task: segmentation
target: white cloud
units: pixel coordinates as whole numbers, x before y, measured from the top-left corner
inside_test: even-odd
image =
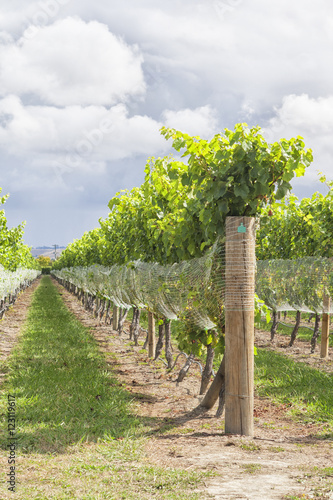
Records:
[[[326,97],[312,98],[306,94],[301,95],[289,95],[284,98],[281,106],[275,110],[275,115],[270,121],[264,132],[266,137],[271,141],[280,139],[284,137],[288,139],[299,135],[303,137],[305,142],[305,147],[313,149],[314,160],[313,165],[309,168],[305,177],[302,183],[309,183],[309,181],[318,179],[317,170],[325,173],[329,179],[333,179],[333,144],[332,140],[333,126],[333,95]]]
[[[165,110],[162,115],[162,120],[165,126],[176,129],[194,136],[199,135],[200,137],[210,139],[214,134],[218,132],[217,127],[217,113],[209,105],[193,109],[181,109],[177,111]]]
[[[193,109],[184,109],[177,111],[167,110],[161,114],[163,119],[159,122],[146,115],[129,116],[127,108],[123,103],[109,108],[102,106],[68,106],[64,109],[50,106],[25,106],[17,96],[8,96],[0,101],[0,148],[15,156],[34,159],[32,163],[41,167],[47,163],[47,158],[53,160],[56,156],[60,163],[65,163],[72,168],[81,166],[94,161],[103,162],[143,155],[149,156],[166,152],[170,146],[160,134],[159,130],[163,124],[193,135],[210,138],[217,130],[217,120],[216,113],[209,105]],[[36,160],[39,155],[42,161]]]
[[[332,7],[329,0],[319,0],[316,4],[311,0],[291,2],[287,0],[271,1],[257,0],[234,2],[226,0],[217,0],[213,2],[193,1],[171,6],[142,7],[138,2],[129,12],[119,11],[120,20],[125,17],[132,30],[132,36],[139,40],[147,65],[157,69],[163,78],[182,88],[182,104],[176,99],[177,107],[188,103],[188,97],[209,94],[205,101],[217,107],[219,102],[223,112],[232,104],[233,110],[243,100],[252,102],[257,114],[267,113],[267,108],[281,101],[283,96],[291,92],[300,93],[312,91],[316,95],[327,95],[331,90],[333,68],[330,64],[333,38],[333,21]],[[170,101],[179,95],[174,91]],[[134,21],[141,17],[140,24]]]
[[[126,100],[129,96],[141,96],[145,90],[144,78],[141,66],[143,59],[136,46],[129,46],[109,31],[106,25],[93,21],[86,23],[78,18],[67,18],[39,29],[33,37],[23,37],[15,43],[1,45],[0,50],[0,94],[4,96],[11,92],[21,96],[32,94],[43,102],[57,106],[80,105],[111,105],[117,102]]]
[[[159,132],[162,124],[145,115],[139,115],[129,116],[125,105],[121,104],[108,108],[101,106],[69,106],[65,108],[59,108],[47,106],[25,106],[17,96],[8,96],[0,101],[0,149],[16,156],[30,160],[31,165],[37,165],[41,168],[57,159],[58,163],[67,165],[70,169],[86,169],[88,164],[92,165],[96,162],[102,163],[142,154],[150,155],[162,152],[167,148],[166,142]]]
[[[324,171],[332,179],[332,89],[333,67],[330,63],[333,46],[333,10],[331,0],[272,0],[210,0],[171,0],[164,2],[153,0],[100,1],[82,0],[11,0],[0,4],[0,169],[4,191],[10,191],[13,204],[18,191],[21,200],[27,192],[23,217],[35,219],[34,240],[43,225],[38,219],[49,212],[51,203],[59,204],[59,192],[63,193],[61,204],[74,198],[78,211],[91,211],[91,195],[102,206],[118,190],[140,184],[145,157],[168,153],[171,144],[158,134],[162,123],[207,139],[224,127],[232,128],[235,122],[246,121],[251,125],[268,124],[264,135],[277,138],[303,135],[307,147],[312,147],[316,161],[302,181],[307,195],[313,193],[316,169]],[[86,217],[80,216],[75,222],[79,236],[87,227]],[[63,213],[58,232],[71,220],[71,213]],[[31,198],[39,207],[32,213]],[[70,239],[73,229],[68,226],[66,239]],[[46,229],[51,233],[53,238],[55,224]]]

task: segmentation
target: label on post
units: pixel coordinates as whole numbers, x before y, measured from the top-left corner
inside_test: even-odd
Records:
[[[239,232],[237,233],[246,233],[246,228],[242,222],[240,225],[241,226],[239,226],[237,231]]]

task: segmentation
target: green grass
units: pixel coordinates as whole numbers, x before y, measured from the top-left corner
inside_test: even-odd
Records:
[[[314,472],[322,477],[329,477],[333,478],[333,467],[319,468],[316,465],[314,468]]]
[[[310,367],[303,363],[294,361],[283,355],[262,349],[258,349],[258,354],[255,358],[255,384],[258,395],[268,397],[277,402],[290,405],[290,411],[304,422],[327,423],[331,431],[333,431],[333,374],[329,374]]]
[[[243,470],[245,473],[254,474],[260,471],[262,467],[260,464],[254,463],[248,463],[244,464],[241,464],[241,466]]]
[[[20,465],[18,472],[16,499],[115,499],[194,499],[205,498],[205,493],[194,491],[210,473],[154,466],[147,462],[143,449],[148,422],[136,416],[132,402],[134,396],[122,388],[108,366],[89,330],[85,327],[68,311],[49,276],[43,276],[40,285],[35,291],[22,338],[7,362],[7,378],[1,389],[1,406],[0,411],[3,431],[0,437],[0,461],[6,463],[8,438],[6,429],[7,407],[7,394],[16,394],[16,416],[18,443],[16,452]],[[0,498],[11,498],[11,492],[6,491],[5,479],[0,478]]]
[[[44,276],[34,295],[20,348],[15,350],[9,361],[9,376],[4,391],[16,395],[19,441],[19,446],[25,451],[59,451],[71,444],[86,440],[114,439],[131,435],[136,433],[140,424],[130,409],[131,397],[126,391],[120,388],[116,379],[108,369],[105,361],[99,352],[97,344],[89,332],[68,310],[64,305],[59,294],[48,277]],[[0,446],[5,447],[5,441],[1,439]]]
[[[248,451],[250,451],[255,452],[260,451],[260,446],[256,444],[253,442],[244,442],[239,445],[241,449]]]

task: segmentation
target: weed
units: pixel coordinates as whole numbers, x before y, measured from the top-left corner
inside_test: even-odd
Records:
[[[310,498],[310,497],[304,494],[301,494],[297,495],[287,495],[283,497],[283,500],[306,500]]]
[[[241,464],[241,466],[244,470],[244,472],[248,473],[253,474],[260,471],[262,467],[261,466],[260,464],[254,463],[250,463],[246,464]]]
[[[274,424],[274,422],[264,422],[263,421],[262,426],[269,429],[274,429],[276,428]]]
[[[258,451],[260,450],[260,446],[255,444],[254,442],[243,442],[240,444],[240,448],[246,451],[252,451],[250,452]]]
[[[275,447],[273,446],[269,448],[270,451],[276,453],[284,452],[285,450],[284,448],[277,446]]]
[[[322,477],[333,477],[333,467],[320,468],[315,466],[313,469],[316,474],[321,476]]]

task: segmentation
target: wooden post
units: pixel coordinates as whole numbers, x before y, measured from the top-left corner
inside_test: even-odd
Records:
[[[226,217],[226,263],[225,278],[226,282],[225,297],[225,433],[253,436],[254,377],[254,301],[255,279],[255,219],[248,217]]]
[[[155,357],[155,319],[152,312],[148,310],[148,357],[152,358]]]
[[[118,308],[115,304],[113,307],[113,322],[112,324],[113,330],[117,331],[118,330],[119,316],[119,306]]]
[[[328,313],[323,313],[322,318],[322,323],[321,344],[321,348],[320,357],[325,359],[328,355],[329,341],[329,331],[330,317],[329,313],[330,309],[330,297],[326,295],[324,295],[323,304],[324,308],[327,312]]]

